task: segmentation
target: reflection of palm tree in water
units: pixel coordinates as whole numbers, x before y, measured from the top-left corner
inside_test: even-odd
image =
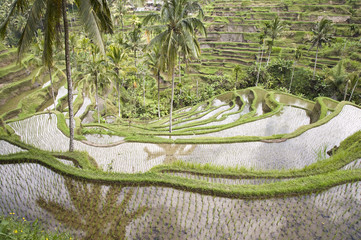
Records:
[[[87,183],[83,183],[66,178],[65,183],[75,210],[67,207],[66,206],[55,201],[47,201],[41,197],[37,200],[39,206],[51,213],[58,221],[76,230],[81,230],[85,232],[85,237],[82,239],[125,239],[126,227],[135,219],[148,210],[145,206],[139,207],[135,212],[129,212],[128,207],[134,191],[131,189],[126,192],[123,200],[119,204],[117,201],[122,190],[122,186],[112,185],[107,192],[104,201],[100,184],[90,184],[91,188]]]
[[[163,150],[152,152],[146,147],[144,147],[144,151],[148,154],[147,160],[151,160],[156,158],[158,157],[165,156],[164,164],[168,164],[173,162],[177,160],[177,156],[185,156],[190,154],[195,150],[196,146],[197,145],[191,145],[191,149],[185,150],[188,145],[180,144],[156,144]]]

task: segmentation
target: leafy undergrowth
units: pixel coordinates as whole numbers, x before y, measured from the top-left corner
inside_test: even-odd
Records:
[[[0,216],[0,240],[8,240],[12,239],[21,240],[70,240],[74,239],[67,233],[61,232],[56,231],[52,232],[44,230],[37,220],[33,222],[28,222],[25,218],[17,217],[14,213],[10,213],[10,216]]]

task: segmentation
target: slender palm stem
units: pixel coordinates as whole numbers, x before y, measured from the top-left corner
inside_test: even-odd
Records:
[[[172,74],[172,88],[171,99],[170,114],[169,129],[170,134],[172,131],[172,113],[173,109],[174,93],[174,82],[175,74],[175,70],[173,67]]]
[[[62,11],[63,15],[64,31],[65,52],[66,72],[67,79],[68,95],[68,99],[69,121],[69,129],[70,135],[69,150],[70,152],[74,151],[74,126],[73,105],[73,92],[71,74],[70,58],[69,49],[69,31],[67,17],[66,8],[67,2],[66,0],[62,0]]]
[[[158,118],[160,118],[160,74],[159,70],[157,74],[158,80]]]
[[[317,47],[315,60],[314,69],[313,76],[312,80],[314,80],[316,70],[317,62],[319,47],[317,43]]]
[[[354,91],[358,84],[360,78],[358,78],[352,90],[350,97],[349,96],[349,101],[353,100],[352,99],[352,98]]]
[[[50,79],[51,87],[53,102],[54,106],[54,110],[56,111],[56,106],[55,97],[53,84],[52,77],[51,67],[49,65],[48,67],[49,75]]]

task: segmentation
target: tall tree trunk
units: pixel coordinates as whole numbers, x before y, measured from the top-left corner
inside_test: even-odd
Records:
[[[272,50],[272,45],[269,50],[269,53],[267,62],[266,66],[270,65],[269,64],[271,54]]]
[[[198,99],[198,79],[197,79],[196,91],[196,95]]]
[[[263,42],[261,54],[261,58],[260,58],[258,71],[257,76],[256,87],[258,85],[260,73],[261,66],[263,58],[264,50],[264,42]]]
[[[97,111],[98,119],[98,123],[100,123],[100,114],[99,107],[98,92],[98,81],[97,72],[95,72],[95,79],[96,95],[96,99]]]
[[[146,104],[145,97],[145,77],[143,74],[141,75],[143,78],[143,102],[144,108]]]
[[[173,109],[174,93],[174,82],[175,74],[175,70],[173,67],[172,76],[172,88],[171,99],[170,114],[169,129],[170,134],[172,131],[172,115]]]
[[[236,86],[238,79],[238,72],[236,72],[236,79],[235,84],[235,88],[236,90]]]
[[[344,93],[344,97],[343,101],[346,101],[347,92],[349,80],[348,82],[347,80]]]
[[[351,94],[349,98],[350,103],[351,102],[354,91],[358,84],[360,78],[358,76],[358,78],[352,90]]]
[[[66,4],[67,6],[66,0],[62,0],[62,10],[63,14],[64,32],[65,51],[66,71],[67,78],[68,94],[68,98],[69,120],[69,129],[70,135],[69,150],[70,152],[74,151],[74,126],[73,105],[73,92],[72,85],[71,72],[69,46],[69,33],[67,17],[66,10]]]
[[[317,47],[316,54],[314,68],[312,80],[314,80],[316,70],[317,62],[319,48],[318,44]]]
[[[51,87],[53,102],[54,106],[54,110],[56,111],[56,104],[54,90],[52,78],[52,75],[50,66],[48,66],[49,75],[50,79]]]
[[[179,84],[181,84],[181,59],[179,55],[178,67],[179,69]],[[179,95],[183,94],[182,93],[181,87],[180,90]]]
[[[117,85],[118,91],[118,109],[119,117],[121,117],[120,101],[120,84],[118,81]]]
[[[292,73],[289,87],[289,93],[291,90],[291,88],[294,76],[295,66],[297,62],[296,61],[293,65]]]
[[[158,70],[157,76],[158,80],[157,78],[158,82],[158,118],[160,118],[160,73]]]

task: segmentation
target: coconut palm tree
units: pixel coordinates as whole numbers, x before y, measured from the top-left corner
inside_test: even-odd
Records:
[[[39,25],[43,23],[44,29],[43,61],[45,65],[52,66],[54,45],[60,43],[62,30],[61,25],[63,21],[64,44],[68,93],[69,124],[70,136],[69,151],[74,151],[74,125],[73,106],[72,102],[73,96],[73,88],[72,84],[70,60],[69,39],[69,29],[67,15],[67,0],[15,0],[7,17],[0,27],[0,33],[3,38],[8,25],[12,16],[17,13],[24,14],[29,12],[26,24],[18,44],[18,55],[20,60],[31,44]],[[80,17],[87,31],[92,39],[100,48],[103,53],[105,53],[101,35],[101,31],[112,33],[112,24],[110,16],[110,12],[106,0],[74,0],[79,10]]]
[[[161,78],[160,74],[162,70],[163,72],[165,67],[164,59],[165,59],[161,54],[160,49],[158,45],[155,45],[150,53],[147,54],[147,60],[148,66],[149,66],[153,76],[157,79],[158,97],[158,118],[160,118],[160,82]]]
[[[121,116],[120,103],[120,99],[121,84],[120,82],[122,78],[124,80],[124,76],[119,76],[124,75],[125,71],[124,70],[124,62],[128,55],[127,54],[124,49],[119,46],[115,45],[111,45],[107,54],[108,57],[110,61],[110,64],[112,67],[115,79],[118,96],[118,107],[119,117]]]
[[[235,88],[236,90],[236,85],[238,81],[238,76],[239,74],[242,70],[241,66],[238,64],[233,68],[233,72],[235,73]]]
[[[82,66],[87,66],[73,78],[78,79],[77,85],[83,84],[84,89],[88,87],[90,92],[95,92],[95,96],[98,118],[98,123],[100,123],[100,118],[99,99],[98,95],[100,86],[104,86],[111,81],[109,79],[109,74],[107,73],[106,62],[100,52],[99,48],[95,45],[91,43],[91,59],[86,59],[86,62],[83,62]]]
[[[353,83],[353,86],[349,99],[350,102],[352,99],[353,94],[355,90],[359,83],[360,77],[361,72],[360,74],[360,72],[353,72],[355,73],[351,73],[349,77],[351,82]]]
[[[197,33],[206,34],[206,29],[201,20],[204,14],[202,9],[198,2],[187,0],[165,0],[160,13],[152,13],[146,16],[143,22],[146,24],[152,22],[159,22],[160,33],[152,39],[149,45],[152,46],[156,44],[160,44],[160,50],[164,55],[167,68],[168,74],[172,76],[172,90],[171,99],[169,132],[172,132],[172,116],[174,96],[174,88],[175,68],[178,58],[179,49],[190,54],[185,56],[197,58],[200,56],[200,46],[196,35]]]
[[[309,50],[310,50],[315,47],[317,48],[316,50],[316,54],[314,68],[313,77],[312,79],[314,80],[316,70],[319,48],[322,48],[323,45],[326,44],[330,45],[333,40],[333,32],[332,34],[333,28],[332,21],[325,18],[324,18],[319,22],[318,22],[314,28],[313,30],[312,28],[313,37],[311,40],[312,45],[311,46]]]
[[[294,56],[295,62],[294,60],[293,66],[291,78],[289,88],[288,92],[289,91],[290,93],[291,89],[291,88],[294,76],[295,66],[296,66],[298,62],[301,58],[303,54],[302,52],[302,48],[300,47],[298,47],[295,51]]]
[[[268,42],[269,50],[268,48],[269,53],[267,62],[266,66],[268,66],[270,59],[271,54],[273,45],[274,45],[274,41],[278,38],[283,30],[285,25],[284,22],[279,19],[279,16],[277,16],[266,26],[270,27],[267,29],[267,34],[271,39],[272,40]]]

